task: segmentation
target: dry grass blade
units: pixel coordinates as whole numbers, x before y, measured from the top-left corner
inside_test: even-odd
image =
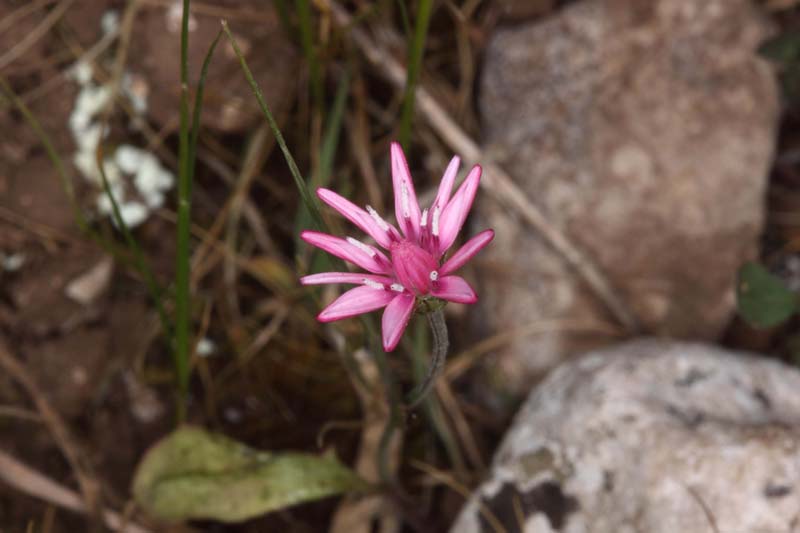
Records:
[[[1,32],[14,25],[19,20],[25,17],[41,8],[55,2],[55,0],[38,0],[25,4],[24,4],[19,7],[0,20],[0,32]]]
[[[579,275],[621,324],[632,334],[641,330],[638,320],[627,305],[619,296],[605,275],[564,233],[550,223],[540,209],[532,203],[506,172],[491,160],[432,96],[421,83],[416,90],[417,109],[445,142],[469,164],[482,163],[484,170],[481,186],[490,196],[515,211],[555,249]],[[382,46],[373,40],[362,30],[352,25],[353,20],[347,11],[336,2],[320,0],[321,4],[332,13],[336,25],[348,28],[348,34],[371,64],[376,68],[398,89],[402,89],[405,83],[405,68]]]
[[[23,55],[57,23],[74,1],[75,0],[65,0],[53,9],[41,22],[41,23],[4,54],[0,58],[0,70],[1,70],[12,63]]]
[[[486,466],[475,439],[471,428],[458,403],[458,401],[449,382],[444,379],[439,379],[436,385],[436,391],[440,401],[444,409],[451,419],[454,428],[459,436],[461,445],[472,464],[472,467],[480,471],[484,471]]]
[[[27,466],[11,456],[0,450],[0,479],[16,490],[69,510],[81,513],[87,513],[87,508],[78,495],[47,477]],[[120,514],[109,510],[102,510],[103,521],[109,529],[123,533],[149,533],[149,530],[135,524],[127,522]]]
[[[0,339],[0,365],[8,375],[22,386],[32,399],[44,423],[50,431],[54,439],[67,460],[77,479],[86,505],[86,509],[96,509],[99,499],[100,485],[78,447],[60,416],[53,408],[40,389],[25,369],[11,353],[4,342]],[[4,472],[4,469],[0,468],[0,472]]]
[[[228,248],[235,251],[238,247],[238,237],[239,225],[244,205],[244,201],[250,190],[252,183],[269,152],[268,141],[272,142],[274,138],[270,137],[270,130],[265,121],[254,133],[248,145],[240,173],[233,193],[228,216],[226,232],[226,241]],[[237,292],[235,288],[238,276],[238,271],[234,260],[229,257],[224,261],[223,275],[224,281],[227,287],[226,296],[229,312],[236,317],[240,317],[241,315]]]
[[[481,356],[488,352],[499,348],[517,339],[533,335],[551,333],[557,331],[584,334],[596,334],[610,337],[622,336],[624,332],[610,324],[594,321],[572,321],[560,319],[552,320],[537,320],[525,325],[502,332],[487,338],[451,358],[443,374],[443,378],[452,381],[463,374],[478,361]]]
[[[454,480],[448,473],[441,471],[432,466],[415,459],[411,459],[409,463],[412,467],[423,472],[436,482],[446,486],[466,499],[470,498],[471,492],[468,488]],[[490,525],[495,533],[509,533],[495,514],[479,500],[478,505],[479,512],[486,520]]]
[[[370,482],[380,482],[380,475],[375,459],[378,454],[383,431],[390,417],[389,408],[383,400],[386,396],[375,360],[367,351],[362,349],[353,355],[363,381],[351,374],[351,381],[358,395],[364,415],[364,425],[355,466],[357,473],[364,479]],[[370,533],[372,522],[377,518],[380,522],[380,527],[377,531],[388,533],[399,531],[399,522],[397,517],[391,513],[391,508],[379,494],[355,500],[345,499],[339,506],[331,522],[330,533]],[[390,446],[391,468],[395,472],[399,465],[402,442],[402,433],[397,430],[392,437]],[[347,349],[343,337],[331,329],[331,333],[340,352]]]

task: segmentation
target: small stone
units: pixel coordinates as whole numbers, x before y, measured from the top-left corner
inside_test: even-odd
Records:
[[[557,369],[530,394],[496,453],[488,480],[475,491],[450,532],[469,533],[495,531],[479,510],[479,503],[496,517],[508,531],[518,531],[519,520],[524,520],[526,533],[618,533],[622,532],[677,533],[792,531],[800,509],[800,393],[800,371],[772,360],[706,345],[643,339],[592,352]]]
[[[83,305],[88,305],[94,302],[101,295],[105,292],[109,285],[113,271],[113,259],[110,257],[104,257],[88,271],[69,282],[64,289],[66,295],[74,301]]]

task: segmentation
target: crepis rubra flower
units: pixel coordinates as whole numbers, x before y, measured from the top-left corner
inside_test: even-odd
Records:
[[[365,270],[370,273],[330,272],[309,275],[300,279],[303,285],[342,283],[361,285],[346,292],[325,308],[317,317],[320,322],[334,321],[385,308],[382,319],[382,338],[384,351],[390,352],[395,349],[414,311],[417,301],[435,299],[467,304],[477,302],[477,294],[464,279],[453,274],[492,240],[494,230],[485,230],[468,241],[454,253],[445,259],[465,221],[479,186],[481,167],[477,165],[473,167],[458,190],[451,196],[460,161],[458,157],[453,157],[445,171],[435,198],[429,209],[420,209],[406,159],[399,144],[391,143],[391,164],[396,218],[399,230],[385,220],[370,206],[362,209],[331,190],[321,188],[316,192],[321,199],[369,236],[388,253],[351,237],[341,238],[314,231],[303,231],[301,237],[304,241]]]

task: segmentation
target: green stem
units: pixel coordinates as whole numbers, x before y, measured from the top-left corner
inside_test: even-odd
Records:
[[[443,369],[449,346],[449,341],[447,328],[443,310],[438,309],[427,314],[428,321],[432,332],[432,352],[431,361],[428,373],[423,381],[413,390],[408,395],[406,408],[410,409],[416,406],[425,398]]]

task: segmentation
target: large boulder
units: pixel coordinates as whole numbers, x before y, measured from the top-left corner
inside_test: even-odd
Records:
[[[764,190],[774,150],[779,105],[772,69],[755,51],[771,28],[750,0],[587,0],[573,3],[543,21],[501,28],[493,35],[486,52],[480,94],[486,149],[508,170],[528,196],[542,208],[551,221],[594,260],[649,333],[683,338],[712,340],[720,334],[734,309],[734,277],[739,266],[755,254],[764,216]],[[496,240],[483,254],[482,323],[486,333],[545,319],[564,322],[547,334],[518,339],[496,354],[493,363],[502,384],[516,392],[525,393],[532,380],[571,354],[608,342],[608,337],[575,334],[571,323],[609,319],[603,306],[556,253],[514,214],[484,201],[479,225],[496,228]]]
[[[531,533],[677,533],[789,531],[796,527],[800,505],[800,372],[777,362],[705,345],[646,340],[597,351],[560,367],[532,392],[497,451],[489,478],[473,495],[452,529],[453,533],[492,532],[499,521],[508,531]]]

